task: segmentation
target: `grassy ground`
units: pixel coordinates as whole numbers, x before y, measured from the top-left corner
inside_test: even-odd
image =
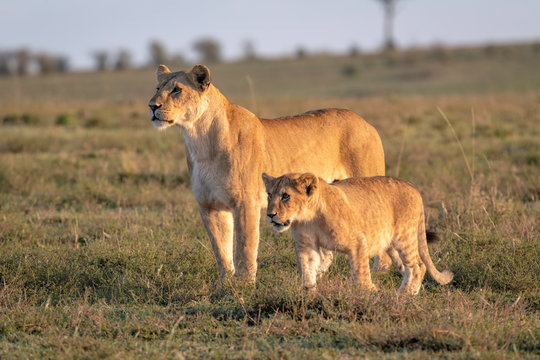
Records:
[[[395,293],[401,278],[395,273],[374,275],[382,291],[371,295],[348,285],[348,261],[339,255],[315,295],[303,292],[296,278],[296,267],[291,234],[278,235],[262,224],[258,280],[255,288],[232,282],[219,283],[217,267],[191,193],[182,140],[179,131],[156,132],[146,119],[146,104],[155,86],[152,71],[14,79],[0,79],[0,229],[0,358],[352,358],[359,357],[429,359],[435,356],[447,358],[538,358],[540,351],[540,73],[536,66],[540,54],[534,47],[508,51],[487,48],[463,53],[398,54],[391,58],[326,58],[212,66],[216,83],[233,100],[268,117],[329,106],[350,108],[368,119],[381,132],[387,157],[387,173],[413,182],[425,197],[429,226],[440,233],[444,240],[430,249],[438,269],[450,268],[456,280],[442,288],[427,277],[419,297],[398,299]],[[254,86],[250,92],[246,75]]]

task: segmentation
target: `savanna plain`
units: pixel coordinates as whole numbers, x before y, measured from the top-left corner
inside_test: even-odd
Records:
[[[262,117],[274,117],[327,107],[342,107],[355,111],[378,129],[386,151],[387,174],[413,182],[423,195],[429,228],[438,232],[443,241],[429,246],[436,267],[451,270],[456,276],[450,284],[441,287],[427,276],[417,297],[395,295],[402,277],[396,272],[372,274],[381,291],[369,294],[348,283],[348,259],[338,255],[315,294],[304,291],[298,279],[291,233],[277,234],[262,222],[256,286],[219,280],[217,266],[191,191],[182,136],[178,129],[159,132],[153,129],[147,115],[147,103],[155,88],[154,69],[128,71],[0,78],[0,358],[132,358],[136,359],[247,358],[259,359],[316,358],[458,358],[540,358],[540,47],[537,43],[517,46],[415,50],[382,55],[333,56],[324,55],[210,65],[214,84],[233,102],[246,107]]]

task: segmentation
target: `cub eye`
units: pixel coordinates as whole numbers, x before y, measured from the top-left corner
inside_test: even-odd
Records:
[[[182,88],[181,88],[177,86],[175,86],[172,91],[171,93],[180,94],[182,92]]]
[[[269,193],[267,193],[269,201],[272,197],[273,196]]]
[[[284,192],[281,198],[282,202],[287,202],[290,198],[289,194],[285,193]]]

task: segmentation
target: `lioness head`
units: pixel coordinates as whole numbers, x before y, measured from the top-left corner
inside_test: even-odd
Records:
[[[314,199],[317,195],[319,180],[316,176],[310,173],[301,174],[288,174],[275,178],[263,172],[262,176],[268,195],[267,220],[272,224],[275,231],[282,232],[288,229],[293,221],[308,221],[314,216],[312,211]]]
[[[149,115],[152,122],[153,126],[159,129],[164,129],[173,125],[179,125],[185,128],[190,127],[204,112],[208,105],[208,101],[204,96],[210,85],[210,71],[205,65],[196,65],[189,71],[172,72],[164,65],[160,65],[157,71],[157,90],[155,94],[151,99],[149,103]]]

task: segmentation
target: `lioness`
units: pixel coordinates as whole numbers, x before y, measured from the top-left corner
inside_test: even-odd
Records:
[[[311,288],[316,286],[316,277],[321,260],[319,254],[321,248],[343,252],[349,256],[351,267],[351,279],[369,290],[377,289],[370,279],[369,258],[389,248],[397,250],[388,254],[398,254],[399,259],[393,257],[396,267],[401,268],[403,279],[399,291],[417,295],[427,268],[432,277],[441,284],[446,284],[452,280],[453,274],[449,271],[439,272],[432,263],[427,246],[423,203],[420,193],[408,183],[389,177],[352,178],[330,184],[310,173],[301,174],[288,174],[275,178],[263,173],[262,177],[268,194],[267,216],[272,221],[274,230],[281,232],[292,226],[300,275],[306,287]]]
[[[260,119],[245,108],[230,103],[212,83],[209,69],[202,65],[196,65],[189,71],[171,72],[165,65],[160,65],[157,72],[157,91],[149,102],[150,118],[155,128],[162,129],[175,126],[182,130],[193,191],[222,275],[236,272],[254,281],[257,267],[256,258],[258,249],[260,212],[266,205],[266,193],[260,178],[262,172],[279,173],[294,171],[307,171],[315,173],[329,181],[354,176],[385,175],[384,154],[380,138],[376,130],[359,116],[348,110],[330,109],[313,111],[299,115],[270,120]],[[236,253],[233,260],[233,228],[236,236]]]

